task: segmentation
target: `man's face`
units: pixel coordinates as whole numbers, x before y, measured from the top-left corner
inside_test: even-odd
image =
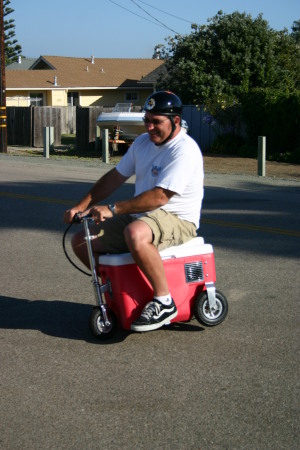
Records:
[[[167,116],[161,115],[152,114],[148,112],[145,113],[144,121],[145,127],[149,135],[150,140],[156,145],[159,145],[166,140],[169,136],[172,130],[172,125],[170,120]]]

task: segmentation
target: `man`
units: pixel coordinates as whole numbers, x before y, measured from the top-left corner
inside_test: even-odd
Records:
[[[146,305],[140,317],[132,324],[131,329],[135,331],[147,331],[156,329],[167,323],[177,315],[177,309],[169,291],[162,260],[158,251],[164,248],[181,244],[196,236],[196,230],[199,226],[200,214],[203,195],[203,162],[201,152],[196,142],[181,129],[182,103],[176,95],[167,91],[161,91],[152,94],[147,100],[144,107],[145,113],[144,121],[147,133],[138,136],[117,166],[101,177],[78,204],[64,213],[64,221],[70,223],[76,213],[91,214],[95,224],[91,227],[93,236],[92,246],[95,253],[120,253],[130,251],[136,263],[148,279],[153,289],[153,300]],[[125,182],[132,174],[136,176],[134,198],[117,202],[113,205],[95,205],[104,200]],[[73,249],[78,258],[88,267],[89,260],[83,231],[76,234],[72,240]]]

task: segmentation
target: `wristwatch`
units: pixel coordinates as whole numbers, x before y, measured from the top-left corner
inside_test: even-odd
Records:
[[[108,207],[110,211],[111,211],[113,215],[116,215],[115,206],[114,204],[109,204]]]

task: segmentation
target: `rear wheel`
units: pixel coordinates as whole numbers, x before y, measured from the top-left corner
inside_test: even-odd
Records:
[[[129,147],[128,144],[119,144],[118,147],[118,154],[122,156],[125,155],[125,154],[127,151]]]
[[[90,329],[92,334],[99,339],[104,340],[109,339],[113,337],[117,330],[117,320],[115,314],[111,310],[107,308],[106,312],[107,312],[108,319],[110,323],[109,325],[105,324],[99,307],[95,307],[92,312],[89,322]]]
[[[208,326],[215,326],[219,324],[226,318],[228,311],[228,303],[226,298],[220,291],[216,291],[215,298],[216,296],[216,303],[215,307],[211,308],[210,307],[208,299],[208,295],[206,291],[200,293],[196,299],[194,307],[194,314],[199,323]]]

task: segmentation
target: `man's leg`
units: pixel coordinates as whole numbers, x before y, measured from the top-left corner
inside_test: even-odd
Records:
[[[162,260],[156,247],[152,243],[153,237],[151,228],[143,221],[136,220],[126,227],[124,234],[127,245],[135,261],[147,278],[151,284],[154,292],[154,296],[163,296],[169,294],[169,290]]]
[[[135,261],[152,285],[154,296],[153,300],[146,305],[142,312],[140,317],[131,325],[131,329],[135,331],[148,331],[156,329],[170,322],[177,314],[177,309],[173,300],[170,295],[168,285],[162,260],[157,249],[152,243],[153,237],[151,228],[148,224],[139,220],[137,220],[126,227],[124,233],[127,245]]]
[[[124,228],[134,219],[129,215],[121,215],[107,220],[98,225],[94,223],[90,224],[89,228],[92,239],[91,241],[93,252],[97,254],[106,253],[121,253],[128,252],[128,248],[123,234]],[[77,257],[89,268],[89,260],[84,230],[81,230],[72,237],[72,244],[73,250]]]
[[[90,268],[89,259],[86,240],[85,238],[85,234],[84,230],[81,230],[73,236],[71,242],[73,250],[75,254],[78,258],[86,267]],[[97,236],[94,236],[94,237],[91,242],[92,244],[93,253],[101,253],[105,252]]]

